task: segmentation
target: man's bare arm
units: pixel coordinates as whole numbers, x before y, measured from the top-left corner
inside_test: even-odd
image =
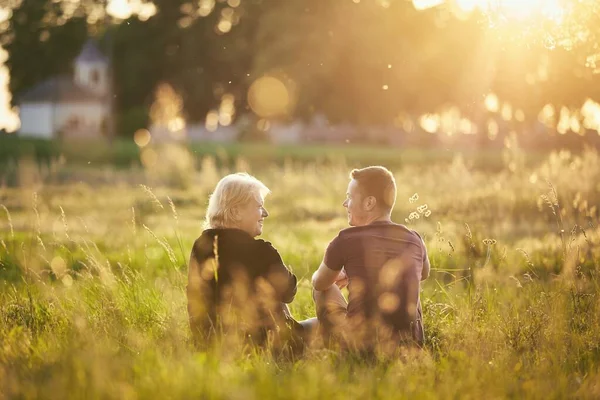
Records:
[[[325,291],[335,283],[339,276],[341,272],[329,268],[323,261],[320,266],[317,270],[312,277],[312,285],[315,291]]]

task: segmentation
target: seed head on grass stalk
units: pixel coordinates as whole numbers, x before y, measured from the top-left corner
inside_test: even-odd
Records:
[[[40,217],[37,206],[37,194],[35,191],[33,194],[33,209],[35,214],[36,220],[36,239],[37,241],[44,250],[46,250],[46,248],[41,237],[41,224]]]
[[[448,244],[451,249],[452,253],[456,252],[455,251],[455,248],[451,241],[449,240],[448,239]]]
[[[513,280],[516,284],[518,288],[522,288],[523,287],[521,283],[518,278],[514,277],[516,276],[511,275],[511,276],[508,277]]]
[[[177,240],[181,253],[182,257],[186,258],[185,257],[185,251],[184,251],[182,242],[178,230],[179,215],[178,215],[175,204],[169,196],[167,196],[168,202],[170,206],[172,213],[174,219],[176,223],[176,225],[174,229],[175,236]]]
[[[72,240],[71,239],[69,235],[69,229],[65,213],[63,208],[61,207],[63,206],[59,206],[61,213],[61,221],[62,221],[65,232],[65,236],[68,240]]]
[[[176,208],[173,201],[172,200],[169,196],[167,196],[168,202],[171,209],[174,220],[178,223],[179,217],[178,219],[178,214],[176,210]]]
[[[468,240],[470,248],[474,249],[475,247],[475,245],[473,241],[473,237],[472,232],[468,223],[466,223],[464,224],[467,232],[466,235],[465,235]]]
[[[541,196],[543,200],[547,203],[555,217],[559,235],[561,240],[562,247],[563,263],[566,259],[567,253],[567,245],[564,237],[565,233],[561,210],[559,204],[557,191],[553,184],[547,179],[546,181],[550,190],[547,194]]]
[[[495,245],[498,242],[494,239],[483,239],[483,243],[487,246],[487,252],[485,261],[482,267],[480,268],[484,268],[487,264],[489,262],[491,254],[491,246]]]
[[[144,228],[148,233],[150,233],[153,238],[161,245],[167,254],[172,265],[175,268],[177,264],[177,261],[174,253],[172,249],[168,243],[158,238],[154,232],[144,224],[142,225]]]
[[[143,185],[140,185],[142,188],[150,198],[155,205],[162,210],[164,210],[164,207],[160,201],[150,188],[148,186],[141,184]]]
[[[11,216],[8,209],[7,208],[4,204],[0,204],[0,206],[5,212],[7,216],[7,219],[10,230],[11,238],[11,240],[14,240],[14,231]]]

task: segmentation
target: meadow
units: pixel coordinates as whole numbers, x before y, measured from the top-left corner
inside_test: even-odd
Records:
[[[84,398],[97,399],[194,398],[218,399],[467,398],[600,398],[600,156],[594,149],[575,154],[564,151],[533,160],[513,147],[498,154],[488,169],[480,156],[452,153],[450,157],[395,153],[404,162],[391,165],[398,184],[398,197],[393,219],[420,231],[427,243],[433,274],[422,286],[426,349],[390,359],[366,360],[320,348],[310,349],[300,360],[282,360],[259,350],[241,352],[234,348],[217,348],[202,352],[195,351],[190,342],[186,306],[187,262],[193,241],[200,234],[208,194],[223,174],[248,170],[273,190],[265,202],[270,214],[262,237],[271,241],[300,280],[298,294],[290,309],[297,319],[314,316],[309,280],[320,262],[327,244],[347,222],[342,206],[350,169],[364,163],[384,163],[375,153],[358,161],[343,156],[299,159],[282,155],[276,160],[265,153],[259,159],[244,153],[194,158],[186,150],[173,148],[160,154],[160,162],[151,167],[74,164],[53,161],[42,173],[31,160],[20,163],[20,186],[0,186],[0,398]]]

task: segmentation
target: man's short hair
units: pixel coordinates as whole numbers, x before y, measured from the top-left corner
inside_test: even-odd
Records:
[[[356,180],[361,194],[366,197],[373,196],[376,200],[376,204],[382,209],[386,211],[391,211],[394,206],[396,198],[396,184],[393,174],[387,168],[380,166],[371,166],[365,168],[352,170],[350,174],[350,178]]]

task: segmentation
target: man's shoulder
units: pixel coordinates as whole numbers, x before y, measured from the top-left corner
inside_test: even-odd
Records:
[[[340,230],[339,232],[333,240],[336,241],[342,241],[353,238],[361,237],[369,235],[369,231],[368,226],[352,226]]]
[[[409,228],[403,225],[398,224],[399,227],[400,225],[403,229],[403,231],[406,236],[406,240],[412,241],[414,244],[420,247],[423,247],[424,242],[420,234],[415,230]]]
[[[401,224],[394,223],[380,224],[373,224],[362,226],[350,227],[340,230],[338,237],[347,238],[355,236],[367,236],[375,234],[380,235],[402,237],[409,240],[421,241],[421,238],[417,232]]]
[[[347,237],[360,232],[360,228],[362,227],[349,227],[340,230],[337,236],[340,237]]]

